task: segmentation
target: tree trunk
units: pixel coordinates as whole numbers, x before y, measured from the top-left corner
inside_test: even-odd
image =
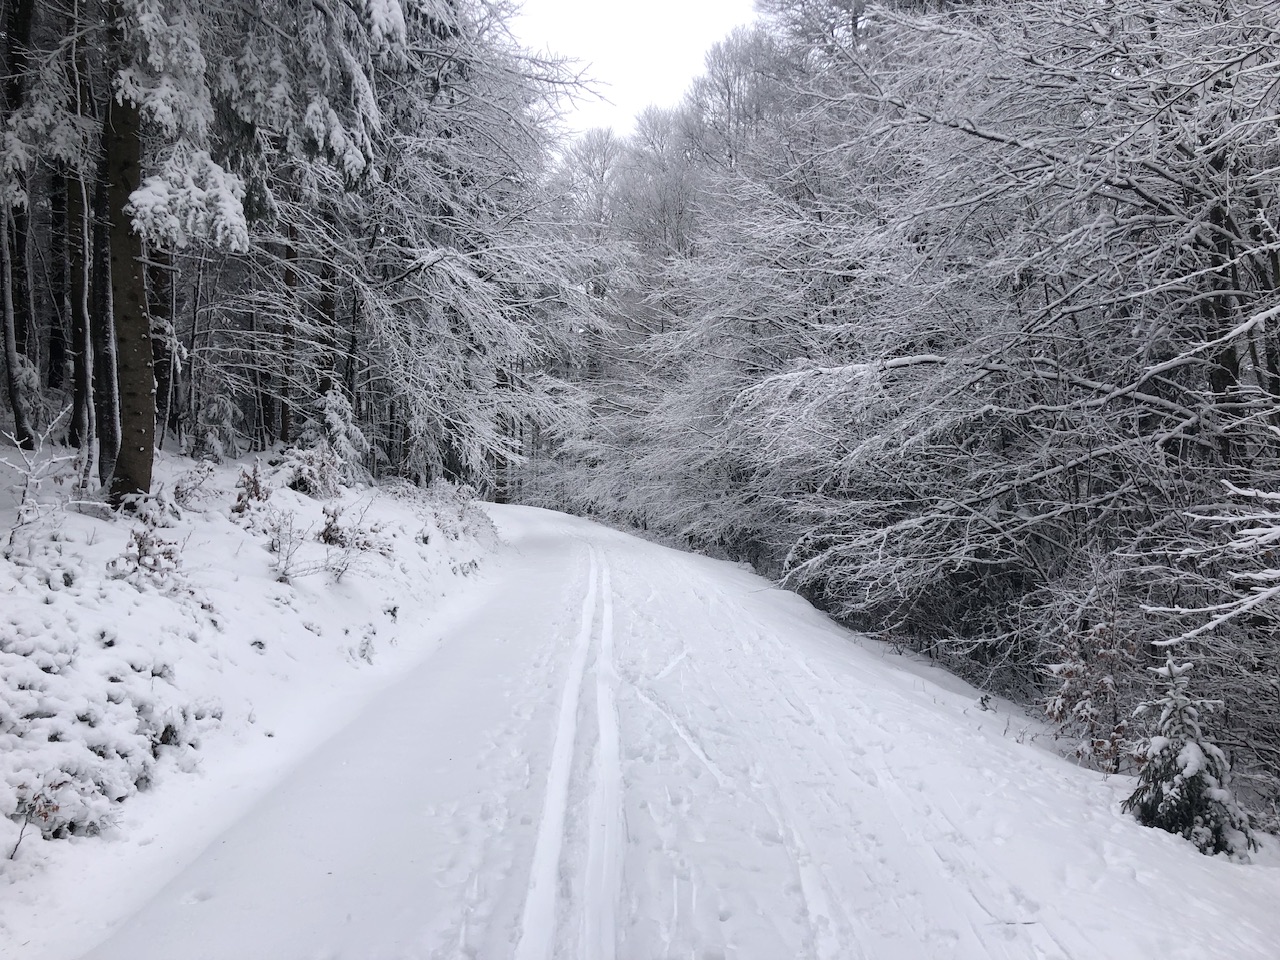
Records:
[[[269,390],[270,374],[263,369],[263,364],[255,362],[252,366],[251,378],[254,388],[254,400],[255,412],[252,449],[256,451],[266,451],[274,441],[274,404]],[[248,318],[248,327],[251,342],[258,342],[258,331],[256,311],[250,311]]]
[[[68,321],[72,339],[73,389],[73,410],[68,440],[73,446],[89,450],[81,483],[87,484],[96,430],[96,413],[93,393],[95,356],[91,315],[94,245],[92,213],[84,165],[70,172],[65,180],[68,229],[68,272],[72,303]],[[78,40],[73,42],[69,60],[73,67],[76,116],[85,117],[93,102],[89,70],[83,47]],[[66,34],[76,36],[79,19],[79,3],[75,2],[69,14]]]
[[[321,274],[321,292],[319,305],[320,345],[318,396],[322,398],[332,390],[337,383],[338,340],[337,296],[333,264],[326,263]]]
[[[71,332],[71,355],[73,370],[73,407],[68,442],[77,449],[90,443],[93,432],[93,408],[92,385],[93,353],[89,307],[92,250],[87,192],[82,177],[66,177],[69,292],[69,324]]]
[[[54,176],[51,183],[50,203],[54,252],[50,276],[51,298],[54,308],[46,357],[46,384],[52,390],[61,390],[64,384],[70,345],[68,332],[74,295],[70,283],[70,261],[73,255],[69,225],[67,182],[65,178]]]
[[[150,317],[150,330],[156,386],[156,421],[159,434],[156,444],[156,449],[162,449],[165,436],[170,427],[177,376],[177,352],[174,348],[175,342],[174,327],[175,287],[172,258],[167,251],[151,249],[149,253],[147,270],[148,280],[148,305]]]
[[[7,266],[6,312],[13,314],[12,326],[16,352],[28,357],[35,348],[31,338],[34,327],[29,266],[29,215],[25,206],[7,205],[5,219]],[[0,72],[3,76],[3,101],[0,105],[0,116],[11,117],[22,107],[25,96],[30,44],[35,10],[35,0],[7,0],[3,6],[3,61],[0,65]]]
[[[286,262],[284,280],[290,295],[282,323],[282,346],[280,359],[281,379],[280,402],[280,427],[279,436],[282,444],[287,445],[294,439],[293,422],[293,409],[291,399],[292,375],[291,362],[294,350],[294,326],[289,317],[289,312],[297,301],[298,274],[294,265],[297,255],[295,240],[296,236],[296,227],[290,223],[288,232],[289,240],[284,252]]]
[[[361,406],[358,390],[358,363],[359,343],[358,336],[360,316],[360,302],[359,295],[353,283],[351,317],[345,369],[347,391],[351,399],[354,414],[359,419]]]
[[[112,501],[118,504],[127,496],[150,493],[154,453],[156,398],[150,323],[146,306],[142,240],[134,229],[125,208],[133,192],[140,186],[142,151],[140,110],[127,98],[120,101],[113,98],[109,104],[106,130],[110,235],[111,284],[120,406],[121,442],[109,493]],[[121,16],[117,9],[117,27]]]
[[[10,217],[6,208],[4,219],[0,226],[0,285],[3,289],[3,334],[7,390],[14,421],[14,436],[20,447],[29,450],[34,449],[34,437],[27,400],[23,386],[24,361],[19,354],[16,333],[16,319],[14,303],[13,262],[11,252]]]
[[[197,368],[198,358],[197,348],[200,332],[200,307],[204,282],[205,260],[202,255],[196,262],[195,280],[191,296],[191,317],[187,351],[187,370],[186,395],[183,408],[188,437],[200,428],[199,410],[200,398],[198,388]],[[196,437],[196,443],[203,443],[203,437]]]
[[[106,160],[104,154],[94,197],[91,337],[93,361],[93,394],[99,445],[98,469],[101,484],[106,487],[111,481],[120,447],[120,427],[116,353],[113,320],[110,260],[110,238]]]

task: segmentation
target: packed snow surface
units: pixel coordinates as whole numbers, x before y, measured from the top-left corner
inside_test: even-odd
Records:
[[[508,545],[455,588],[421,629],[432,636],[426,650],[357,711],[322,740],[297,737],[293,755],[271,739],[140,796],[115,836],[74,842],[110,852],[77,874],[74,857],[33,880],[9,918],[3,957],[118,960],[378,960],[436,958],[544,960],[837,960],[1273,958],[1280,943],[1280,871],[1270,848],[1251,866],[1202,857],[1185,841],[1139,826],[1117,808],[1133,781],[1081,770],[1027,737],[1029,721],[1012,708],[985,709],[972,688],[838,629],[807,604],[734,565],[682,554],[579,520],[532,509],[497,506],[491,510]],[[191,786],[224,798],[236,776],[234,816],[170,802]],[[226,820],[201,849],[181,839],[210,818]],[[148,855],[149,843],[177,853]]]

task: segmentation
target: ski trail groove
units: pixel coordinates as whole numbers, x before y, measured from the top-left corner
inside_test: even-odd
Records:
[[[526,899],[522,916],[520,937],[514,953],[514,960],[551,960],[555,943],[558,875],[563,845],[577,726],[578,708],[590,646],[598,586],[599,564],[594,548],[588,546],[590,564],[586,594],[583,601],[580,630],[562,695],[545,796],[535,844]]]
[[[678,655],[673,659],[654,677],[654,681],[657,682],[665,679],[688,657],[688,648],[684,647]]]
[[[602,608],[600,641],[596,664],[596,698],[599,735],[596,754],[596,768],[589,808],[589,838],[586,892],[583,917],[584,938],[582,955],[585,960],[616,960],[616,908],[621,886],[622,806],[622,780],[618,708],[616,700],[618,681],[613,649],[613,603],[609,565],[602,562]]]
[[[664,718],[690,751],[714,777],[721,788],[728,788],[732,781],[724,773],[709,757],[693,736],[673,714],[655,698],[651,696],[637,683],[633,688],[640,700]]]
[[[798,805],[781,782],[769,777],[777,806],[772,812],[776,823],[796,870],[812,936],[815,955],[820,960],[837,960],[854,957],[865,960],[866,956],[851,938],[849,943],[842,945],[842,935],[847,935],[849,925],[842,912],[837,912],[835,904],[843,899],[839,891],[832,890],[815,855],[816,843],[808,834],[807,825],[797,816]]]

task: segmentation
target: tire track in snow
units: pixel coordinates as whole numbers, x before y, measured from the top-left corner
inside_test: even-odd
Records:
[[[551,960],[555,943],[558,875],[563,846],[575,743],[577,739],[577,715],[589,651],[598,589],[599,565],[594,548],[588,546],[590,564],[587,589],[582,608],[580,629],[562,696],[542,812],[536,839],[526,899],[522,916],[520,937],[514,953],[514,960]]]
[[[598,728],[595,773],[589,807],[587,881],[583,909],[583,960],[616,960],[616,910],[621,888],[623,824],[622,815],[622,776],[617,692],[618,680],[613,648],[613,603],[609,565],[602,563],[602,606],[600,643],[596,663],[596,697]]]

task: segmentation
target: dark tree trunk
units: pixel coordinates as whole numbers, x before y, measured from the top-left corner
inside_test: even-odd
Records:
[[[256,415],[254,421],[253,450],[266,451],[274,441],[274,405],[270,392],[270,373],[264,369],[262,363],[253,363],[252,370]],[[258,329],[256,313],[251,311],[248,320],[249,332],[252,343],[258,340]]]
[[[69,281],[68,303],[73,383],[73,407],[68,439],[70,444],[78,448],[90,443],[93,432],[92,374],[93,350],[90,335],[91,326],[89,318],[90,284],[92,252],[87,193],[81,177],[69,177],[64,181],[67,200],[67,254]]]
[[[29,214],[25,207],[8,206],[5,227],[6,233],[12,229],[12,235],[6,239],[8,266],[6,313],[11,312],[15,350],[29,358],[36,347],[32,338],[35,330],[29,267]],[[3,101],[0,105],[0,115],[10,117],[23,105],[29,62],[29,52],[36,0],[6,0],[3,6],[3,61],[0,65],[0,72],[3,76]]]
[[[110,237],[105,161],[104,157],[94,196],[93,225],[92,311],[90,319],[93,362],[93,396],[96,415],[96,431],[99,441],[98,469],[100,481],[104,487],[111,482],[120,447],[120,422],[109,249]]]
[[[171,427],[178,370],[174,331],[175,281],[172,259],[168,251],[150,250],[148,262],[148,301],[150,317],[150,328],[156,387],[156,421],[159,434],[155,448],[162,449],[165,436]]]
[[[25,285],[26,273],[24,212],[6,203],[0,212],[0,247],[2,254],[0,265],[3,307],[3,345],[5,361],[7,397],[13,414],[15,438],[24,449],[33,449],[34,442],[29,403],[23,387],[23,355],[27,333],[26,311],[29,300]],[[34,0],[6,0],[3,9],[3,42],[0,46],[0,74],[4,79],[0,87],[0,116],[9,117],[19,108],[23,100],[28,49],[34,12]]]
[[[14,438],[22,448],[32,450],[35,445],[28,401],[23,388],[24,361],[20,356],[17,342],[13,276],[14,266],[11,251],[10,219],[6,209],[4,221],[0,226],[0,282],[3,302],[3,341],[6,371],[7,394],[14,421]]]
[[[352,296],[351,318],[345,368],[347,392],[351,399],[353,412],[358,420],[360,409],[360,398],[358,394],[358,360],[359,346],[358,335],[360,315],[360,302],[359,295],[353,285]]]
[[[318,396],[323,397],[333,389],[337,382],[338,346],[338,328],[336,285],[334,279],[334,270],[332,264],[326,264],[322,271],[319,309],[320,339],[320,353],[318,391]]]
[[[186,398],[182,405],[188,433],[199,429],[200,419],[198,414],[200,401],[197,374],[197,347],[200,331],[200,307],[202,295],[205,265],[204,257],[197,259],[194,284],[191,297],[191,319],[187,350]],[[204,438],[196,438],[199,443]]]
[[[53,390],[60,390],[64,385],[69,349],[68,327],[72,309],[72,293],[69,281],[69,264],[71,253],[68,223],[68,202],[65,178],[55,177],[52,182],[50,201],[54,253],[50,273],[50,291],[54,312],[49,332],[49,341],[47,353],[46,385]]]
[[[282,338],[280,362],[281,378],[280,401],[280,441],[287,446],[294,438],[294,420],[291,393],[293,372],[291,366],[294,350],[294,326],[288,315],[297,300],[298,274],[294,265],[297,255],[295,240],[296,228],[291,224],[289,228],[289,240],[284,252],[286,262],[284,279],[286,287],[290,293],[290,302],[286,307],[285,316],[282,322]]]
[[[109,497],[117,504],[129,495],[144,495],[150,493],[154,455],[156,400],[150,323],[146,304],[142,239],[133,228],[126,207],[132,193],[139,187],[141,178],[141,115],[136,103],[113,98],[109,103],[106,132],[112,304],[117,356],[121,433],[120,450],[112,477]],[[116,8],[117,26],[122,15]]]
[[[96,431],[96,415],[93,391],[95,356],[91,316],[94,246],[92,212],[85,168],[81,167],[69,172],[64,181],[67,210],[67,265],[70,311],[67,321],[70,331],[73,386],[73,407],[69,433],[69,444],[88,451],[81,483],[87,483]],[[74,69],[76,116],[85,117],[93,101],[88,64],[83,47],[78,40],[73,42],[69,60]],[[65,33],[74,37],[78,27],[74,9],[69,15]]]

